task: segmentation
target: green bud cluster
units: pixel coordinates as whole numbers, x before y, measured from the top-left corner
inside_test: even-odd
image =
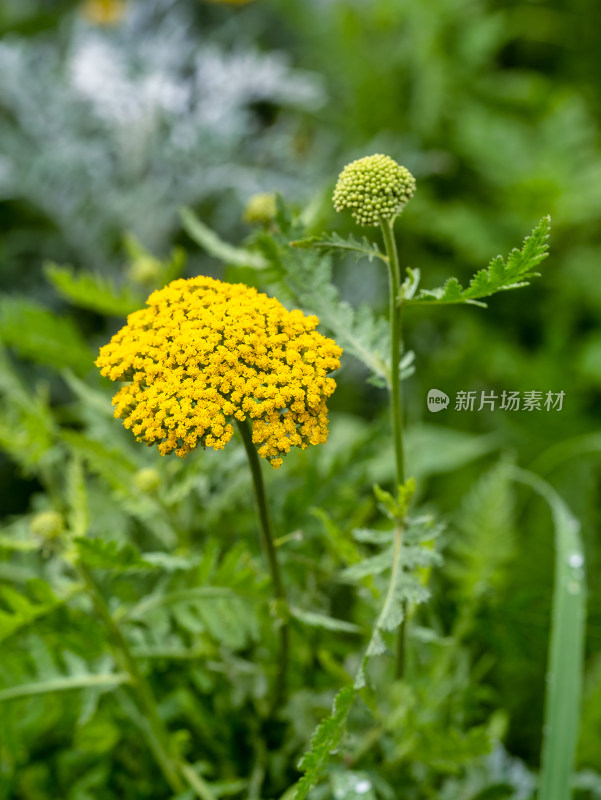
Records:
[[[30,529],[33,534],[38,537],[45,540],[54,540],[61,536],[65,529],[65,521],[63,516],[58,512],[52,510],[48,510],[37,513],[30,521]]]
[[[333,195],[333,201],[337,212],[350,208],[354,219],[361,226],[378,225],[381,219],[392,220],[401,212],[414,193],[416,184],[413,176],[406,168],[398,164],[391,157],[380,154],[376,154],[356,160],[347,165],[340,174]]]
[[[131,280],[140,285],[151,285],[157,282],[161,273],[161,262],[156,259],[149,256],[140,256],[132,262],[129,269],[129,273]]]
[[[250,197],[243,213],[243,221],[251,225],[268,225],[274,220],[276,213],[276,203],[275,194],[271,193],[259,193]]]
[[[145,493],[150,493],[156,491],[161,484],[161,477],[158,471],[153,468],[149,467],[140,469],[133,477],[133,482],[137,489]]]

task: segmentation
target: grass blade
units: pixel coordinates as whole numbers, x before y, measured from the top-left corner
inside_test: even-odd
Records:
[[[578,522],[562,499],[551,486],[534,474],[515,468],[512,472],[514,479],[528,485],[549,503],[555,528],[556,551],[551,630],[549,647],[541,767],[539,782],[538,800],[569,800],[572,795],[571,783],[579,728],[586,609],[585,560]]]

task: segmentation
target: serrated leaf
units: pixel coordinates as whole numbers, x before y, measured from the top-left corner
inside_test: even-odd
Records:
[[[299,768],[305,773],[296,786],[295,800],[305,800],[318,781],[333,751],[337,749],[341,741],[347,717],[354,703],[356,694],[353,688],[347,686],[340,691],[334,700],[331,715],[321,722],[316,729],[311,740],[310,749],[304,754],[299,763]]]
[[[334,551],[337,557],[347,564],[352,564],[361,561],[361,553],[347,533],[342,530],[325,510],[313,507],[310,510],[311,515],[317,518],[323,525],[327,543],[329,548]]]
[[[376,530],[361,528],[352,530],[353,538],[358,542],[377,545],[390,545],[393,539],[394,533],[392,530]]]
[[[118,288],[109,280],[105,277],[84,271],[75,272],[71,266],[60,266],[48,261],[44,266],[45,275],[61,296],[80,307],[89,309],[111,316],[124,317],[141,307],[144,303],[144,298],[127,287]]]
[[[479,604],[484,597],[497,591],[507,577],[507,566],[515,555],[516,548],[514,522],[514,497],[509,464],[500,462],[486,472],[473,484],[463,500],[455,522],[457,533],[451,547],[452,556],[447,571],[463,603]]]
[[[54,448],[56,429],[55,421],[45,392],[41,386],[33,393],[23,382],[10,363],[5,350],[0,343],[0,448],[11,454],[12,458],[28,472],[35,466],[43,462],[49,463],[55,456]]]
[[[124,507],[129,513],[143,521],[168,546],[173,546],[175,535],[162,506],[153,496],[138,489],[133,479],[139,467],[124,450],[107,446],[76,431],[64,429],[61,432],[61,437],[73,455],[83,461],[91,473],[98,475],[115,491]]]
[[[298,608],[290,607],[291,616],[306,625],[332,631],[337,631],[351,633],[357,633],[362,631],[361,627],[352,623],[342,620],[318,612],[306,611]]]
[[[351,235],[345,238],[336,233],[329,235],[324,235],[311,237],[290,242],[291,247],[307,249],[315,249],[325,253],[334,253],[340,251],[351,253],[358,259],[364,257],[368,258],[370,262],[375,258],[388,262],[387,256],[380,249],[376,243],[370,241],[365,237],[357,239]]]
[[[39,618],[67,602],[80,588],[75,588],[64,596],[56,596],[49,585],[40,579],[33,579],[27,582],[27,594],[7,585],[0,587],[0,642],[20,629],[31,624]]]
[[[67,367],[83,375],[92,369],[95,356],[71,320],[60,316],[29,299],[5,296],[0,299],[0,340],[15,350],[19,355],[36,363],[61,369]]]
[[[79,560],[88,567],[95,569],[103,569],[118,572],[125,572],[155,570],[158,566],[144,559],[132,544],[121,544],[113,540],[105,541],[99,538],[93,539],[78,537],[73,540],[76,546]]]
[[[404,300],[410,300],[415,296],[421,279],[421,271],[417,268],[406,267],[407,276],[401,286],[401,295]]]
[[[468,287],[464,289],[454,276],[448,279],[442,288],[423,290],[414,298],[406,302],[419,304],[430,303],[448,304],[457,303],[485,304],[480,302],[481,298],[490,296],[498,292],[526,286],[532,278],[540,274],[533,271],[548,254],[548,242],[550,223],[550,217],[546,216],[542,218],[531,234],[524,241],[521,249],[515,248],[511,251],[506,259],[499,255],[492,259],[488,267],[480,270],[473,276]]]
[[[409,545],[403,544],[403,563],[406,569],[411,570],[428,567],[439,566],[443,560],[441,555],[434,549],[420,545]]]
[[[385,382],[386,387],[390,384],[389,345],[389,331],[387,319],[375,315],[371,307],[364,305],[356,309],[342,299],[332,281],[332,264],[326,253],[290,246],[290,239],[304,232],[303,228],[290,221],[289,217],[281,216],[280,221],[281,233],[270,233],[262,232],[256,235],[255,241],[277,277],[279,293],[286,292],[292,300],[309,313],[318,315],[321,324],[333,335],[339,345],[366,365],[373,374]]]
[[[354,565],[344,572],[343,576],[350,571],[357,576],[390,570],[390,576],[382,607],[373,628],[370,640],[362,658],[355,677],[354,686],[357,691],[366,686],[366,670],[370,659],[385,652],[387,647],[382,633],[395,631],[401,624],[404,618],[406,605],[423,603],[429,598],[430,592],[421,580],[412,574],[412,570],[419,570],[439,564],[441,560],[439,554],[430,547],[418,544],[403,544],[403,528],[396,526],[394,532],[394,543],[382,552]],[[408,481],[402,489],[407,493],[413,490]]]
[[[391,568],[393,561],[392,547],[376,555],[365,558],[361,561],[348,567],[340,573],[340,579],[344,581],[352,581],[359,580],[365,577],[380,574]]]
[[[446,522],[435,519],[432,515],[426,515],[424,516],[407,518],[404,535],[404,544],[411,545],[429,543],[435,540],[445,531],[447,526]]]
[[[250,267],[256,269],[265,269],[269,264],[261,254],[242,248],[236,247],[224,241],[211,229],[207,226],[188,208],[179,209],[184,228],[193,240],[211,255],[227,264],[242,267]]]
[[[74,455],[83,459],[91,471],[101,476],[114,488],[121,489],[129,485],[133,476],[137,470],[137,466],[132,462],[127,460],[123,453],[115,448],[110,448],[101,443],[88,438],[79,432],[70,430],[63,430],[61,434],[62,438],[72,451]]]

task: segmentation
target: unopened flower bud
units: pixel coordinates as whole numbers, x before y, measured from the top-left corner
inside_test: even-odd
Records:
[[[161,273],[161,262],[149,256],[140,256],[131,263],[129,270],[131,280],[140,285],[151,285],[156,283]]]
[[[31,520],[30,525],[31,532],[36,536],[46,540],[53,540],[59,538],[65,529],[65,521],[63,515],[53,510],[47,510],[36,514]]]
[[[158,471],[153,468],[143,468],[136,473],[133,478],[134,485],[142,492],[147,493],[155,491],[159,486],[161,482],[161,477]]]
[[[398,164],[390,157],[380,154],[374,154],[349,163],[341,172],[334,191],[333,200],[336,211],[350,209],[354,218],[358,224],[363,226],[378,225],[382,219],[392,220],[398,215],[413,196],[416,186],[414,177],[406,168]]]
[[[243,221],[252,225],[267,225],[274,220],[276,213],[276,206],[275,195],[272,193],[258,193],[250,197],[244,210],[243,215]]]

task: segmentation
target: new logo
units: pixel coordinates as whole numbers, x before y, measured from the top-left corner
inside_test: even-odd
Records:
[[[449,396],[443,392],[437,389],[432,389],[428,391],[427,400],[428,410],[435,413],[446,408],[449,403]]]

